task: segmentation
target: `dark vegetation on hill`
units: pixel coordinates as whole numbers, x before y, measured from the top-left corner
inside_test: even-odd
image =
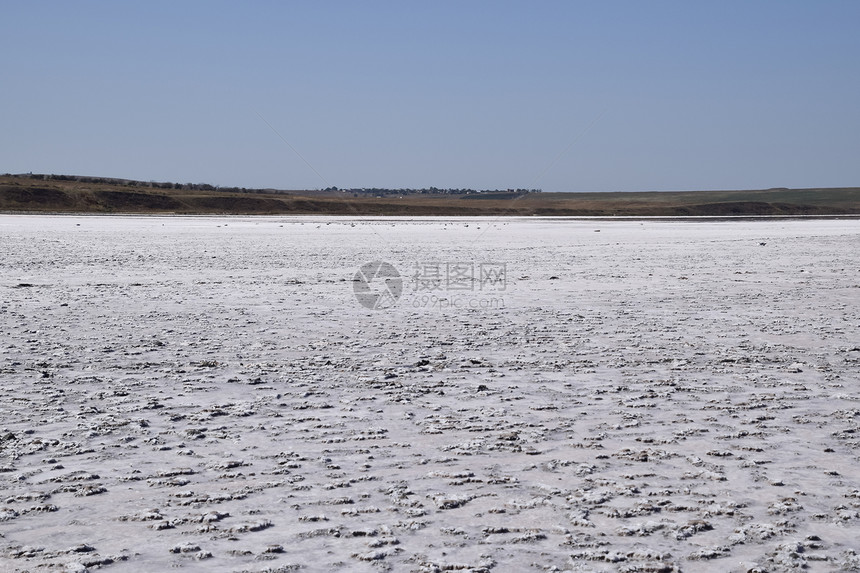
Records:
[[[721,191],[606,193],[547,193],[525,189],[479,192],[471,190],[365,190],[283,191],[268,189],[225,189],[203,184],[150,183],[107,178],[29,175],[0,175],[0,212],[128,213],[160,214],[262,214],[405,215],[443,215],[643,216],[721,216],[810,215],[814,216],[860,214],[860,188],[785,189]]]

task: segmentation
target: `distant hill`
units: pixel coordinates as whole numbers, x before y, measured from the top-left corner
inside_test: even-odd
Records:
[[[158,183],[93,177],[27,175],[0,175],[0,212],[118,213],[159,214],[292,214],[454,216],[458,215],[627,216],[819,216],[860,214],[860,188],[779,189],[726,191],[592,193],[550,193],[524,190],[489,192],[414,191],[379,190],[379,195],[332,189],[321,191],[283,191],[268,189],[219,189],[209,185]]]

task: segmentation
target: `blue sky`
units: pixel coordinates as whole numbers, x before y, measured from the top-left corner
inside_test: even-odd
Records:
[[[64,173],[235,186],[284,188],[369,187],[542,188],[546,191],[615,191],[860,186],[860,2],[854,1],[572,1],[297,2],[1,2],[0,172]]]

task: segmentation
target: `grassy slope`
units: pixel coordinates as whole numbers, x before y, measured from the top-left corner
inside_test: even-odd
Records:
[[[107,183],[83,183],[72,181],[45,181],[13,176],[0,176],[0,211],[75,212],[99,213],[263,214],[463,215],[638,215],[642,216],[715,215],[793,215],[860,214],[860,188],[785,189],[734,191],[604,193],[539,193],[510,198],[491,198],[476,196],[421,195],[374,197],[359,197],[333,192],[293,192],[289,194],[231,193],[216,191],[162,190]]]

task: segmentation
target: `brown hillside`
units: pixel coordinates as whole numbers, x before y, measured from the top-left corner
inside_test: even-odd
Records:
[[[356,197],[348,193],[304,191],[280,192],[272,190],[222,191],[210,186],[206,190],[177,188],[172,184],[150,184],[130,181],[89,178],[28,176],[0,175],[0,211],[11,212],[228,214],[294,214],[444,216],[474,215],[614,216],[818,216],[860,214],[860,188],[806,189],[783,189],[731,191],[609,193],[494,193],[464,195],[430,194],[388,194],[383,197],[365,195]]]

